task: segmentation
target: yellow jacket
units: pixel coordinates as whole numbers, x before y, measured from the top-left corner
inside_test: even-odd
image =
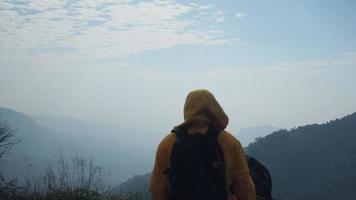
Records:
[[[249,174],[249,170],[245,159],[243,149],[239,141],[232,135],[224,130],[218,135],[218,140],[224,159],[226,176],[225,174],[227,188],[231,195],[235,195],[238,200],[255,200],[256,198],[254,184]],[[228,117],[214,97],[208,90],[195,90],[188,94],[184,107],[184,122],[176,127],[182,128],[186,128],[189,134],[198,133],[207,133],[208,127],[212,125],[218,128],[225,129],[228,123]],[[153,200],[168,200],[169,184],[168,177],[164,175],[164,170],[168,167],[171,151],[176,139],[175,133],[169,133],[160,143],[157,149],[154,167],[152,173],[150,189]]]

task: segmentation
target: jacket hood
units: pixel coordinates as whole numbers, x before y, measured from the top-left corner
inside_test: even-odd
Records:
[[[203,89],[198,89],[200,90],[195,90],[190,92],[186,98],[184,106],[184,122],[177,126],[177,128],[185,128],[198,123],[203,123],[208,124],[220,129],[225,129],[228,123],[228,117],[220,105],[215,98],[212,93],[207,90]]]

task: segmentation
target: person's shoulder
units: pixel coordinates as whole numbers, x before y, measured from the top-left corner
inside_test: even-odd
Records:
[[[244,150],[240,142],[234,135],[227,131],[223,130],[220,134],[218,140],[220,147],[227,159],[227,160],[236,162],[236,159],[242,158],[244,154]]]
[[[165,135],[165,136],[160,142],[158,146],[158,149],[161,150],[166,149],[173,145],[176,140],[176,136],[174,132],[169,132],[169,133]]]
[[[240,141],[232,134],[229,132],[225,130],[222,130],[220,133],[219,140],[224,143],[232,146],[236,146],[240,147],[241,145]]]

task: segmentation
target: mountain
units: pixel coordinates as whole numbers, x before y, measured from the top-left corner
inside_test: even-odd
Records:
[[[12,110],[5,108],[0,108],[1,120],[6,121],[9,126],[16,131],[15,136],[20,142],[14,146],[11,153],[17,153],[24,152],[28,155],[34,155],[42,157],[48,157],[54,153],[60,146],[57,144],[65,142],[62,140],[65,138],[57,137],[60,135],[55,132],[49,129],[39,125],[31,118],[22,113]]]
[[[151,175],[151,173],[147,173],[143,175],[136,175],[122,183],[117,187],[113,188],[113,190],[111,191],[121,194],[125,194],[123,195],[130,193],[138,193],[140,194],[142,198],[140,199],[145,200],[150,200],[151,198],[151,194],[149,191],[149,187]]]
[[[240,129],[237,133],[236,136],[241,143],[244,147],[255,141],[255,139],[260,137],[264,137],[269,134],[280,129],[276,127],[268,125],[261,125],[263,126],[252,127],[248,127]]]
[[[274,186],[273,193],[276,198],[293,199],[337,199],[350,200],[355,198],[356,192],[356,112],[341,119],[334,120],[323,124],[314,124],[300,127],[290,130],[281,130],[267,136],[248,146],[246,150],[248,154],[252,155],[268,167],[273,178],[273,182]]]
[[[85,157],[94,159],[96,165],[104,168],[107,172],[108,180],[111,184],[117,184],[137,173],[142,173],[149,170],[152,166],[152,159],[154,155],[154,145],[144,145],[150,142],[150,138],[144,140],[137,136],[146,134],[151,135],[149,131],[118,127],[113,125],[103,123],[87,121],[69,118],[52,116],[31,116],[6,108],[0,108],[1,120],[6,120],[10,127],[16,129],[16,137],[21,141],[15,145],[9,155],[7,156],[6,165],[1,167],[6,177],[20,179],[24,177],[27,170],[28,166],[33,166],[39,170],[45,167],[49,162],[54,162],[58,159],[61,152],[67,155],[72,155],[76,154]]]
[[[344,200],[355,200],[356,191],[356,112],[340,119],[335,120],[322,124],[315,124],[303,126],[290,130],[282,130],[276,131],[269,135],[259,138],[245,149],[248,154],[254,157],[265,165],[269,170],[271,174],[273,183],[273,197],[277,200],[333,200],[337,199]],[[149,183],[150,174],[146,174],[141,176],[135,176],[119,186],[118,190],[129,192],[134,192],[140,189],[144,195],[149,190],[141,186]],[[133,186],[136,182],[137,187]]]

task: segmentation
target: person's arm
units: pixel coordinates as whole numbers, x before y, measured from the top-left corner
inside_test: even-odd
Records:
[[[160,145],[158,147],[156,153],[155,161],[153,170],[151,178],[150,191],[152,195],[152,200],[168,200],[168,179],[166,175],[164,175],[164,171],[167,165],[166,161],[161,156],[165,155],[163,141],[162,141]]]
[[[237,141],[235,146],[234,144],[234,151],[235,155],[233,156],[235,160],[234,161],[234,176],[233,181],[231,187],[232,193],[236,196],[238,200],[256,200],[255,187],[255,186],[251,178],[249,173],[249,169],[247,163],[245,159],[244,152],[240,142]]]

